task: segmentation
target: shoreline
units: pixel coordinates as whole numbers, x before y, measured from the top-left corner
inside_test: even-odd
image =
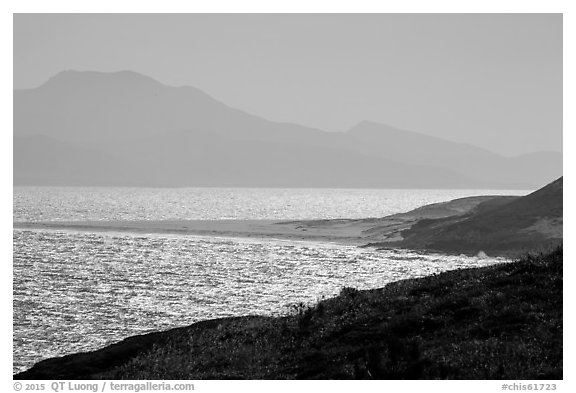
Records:
[[[530,256],[514,262],[445,272],[437,275],[394,282],[382,288],[361,291],[344,287],[338,296],[321,301],[314,306],[295,308],[293,313],[281,317],[247,316],[205,320],[186,326],[131,337],[96,350],[42,360],[27,370],[13,375],[14,380],[37,379],[296,379],[562,379],[562,247],[548,254]],[[476,353],[474,363],[462,352]],[[547,360],[534,363],[534,358]]]
[[[357,220],[327,220],[328,224],[319,226],[307,225],[305,223],[291,220],[163,220],[161,221],[100,221],[40,222],[15,222],[12,229],[27,230],[40,230],[90,232],[101,232],[168,235],[248,239],[257,240],[272,240],[332,243],[351,246],[359,246],[367,244],[361,232],[367,224],[357,224]],[[336,223],[336,221],[350,221],[350,223]]]
[[[523,293],[538,293],[539,299],[547,297],[549,289],[531,283],[554,276],[554,289],[561,288],[562,246],[555,251],[541,257],[527,256],[521,261],[509,265],[531,267],[518,269],[516,275],[528,275],[525,282],[514,278],[508,283],[511,274],[506,271],[516,268],[497,265],[493,267],[457,270],[423,278],[398,281],[380,289],[361,291],[345,287],[338,297],[321,302],[315,306],[297,310],[297,315],[274,318],[257,316],[236,317],[230,320],[207,320],[186,327],[140,336],[134,336],[96,351],[75,354],[41,361],[25,372],[17,374],[13,378],[33,378],[39,372],[46,379],[84,379],[126,376],[130,379],[155,379],[156,368],[145,371],[139,367],[157,363],[148,357],[165,356],[154,352],[154,344],[166,345],[171,349],[171,341],[179,342],[182,335],[188,336],[191,330],[199,330],[201,335],[220,337],[222,331],[236,332],[240,337],[265,334],[269,341],[266,348],[270,355],[276,351],[278,329],[284,334],[287,330],[297,341],[304,338],[303,347],[290,348],[299,356],[292,367],[300,368],[310,360],[307,341],[318,339],[320,347],[334,338],[335,331],[325,337],[307,326],[312,324],[322,331],[332,329],[341,322],[342,311],[338,305],[336,320],[327,320],[326,307],[334,302],[355,303],[345,307],[350,312],[360,313],[369,312],[373,330],[402,335],[407,323],[404,317],[397,320],[398,328],[388,322],[382,324],[382,310],[389,309],[391,313],[387,320],[395,320],[399,311],[412,307],[411,313],[420,313],[421,304],[432,302],[430,310],[407,322],[416,324],[414,333],[430,330],[430,359],[435,359],[443,334],[437,336],[437,329],[449,332],[461,326],[462,318],[470,320],[461,345],[469,345],[468,338],[479,334],[478,338],[491,337],[492,322],[485,327],[477,327],[487,321],[475,319],[479,313],[496,323],[512,309],[500,294],[500,283],[506,283],[506,289],[513,298],[521,285],[526,287]],[[490,216],[494,212],[505,217],[507,210],[531,208],[542,198],[548,200],[547,188],[526,197],[496,196],[468,197],[424,206],[405,213],[400,213],[381,218],[301,220],[212,220],[14,222],[13,229],[60,230],[146,234],[151,233],[216,237],[237,237],[256,240],[269,239],[336,243],[356,246],[405,249],[450,254],[448,244],[441,251],[427,250],[425,244],[426,236],[434,236],[446,228]],[[259,375],[260,365],[255,369],[244,370],[242,361],[222,375],[218,368],[193,379],[227,378],[310,378],[308,374],[293,373],[294,369],[284,369],[282,353],[274,355],[274,360],[280,368],[271,374]],[[360,363],[348,364],[342,369],[332,369],[333,365],[324,364],[330,372],[329,378],[357,378],[366,376],[357,367],[369,367],[371,354],[366,360],[361,354]],[[488,288],[495,297],[491,303],[505,307],[496,313],[487,305],[483,293]],[[529,379],[546,375],[556,377],[562,373],[561,362],[558,375],[558,364],[551,365],[556,370],[549,374],[549,369],[540,370]],[[364,335],[367,324],[355,319],[351,322],[357,335]],[[378,301],[385,302],[373,310],[364,309],[376,300],[374,293],[389,293]],[[463,364],[453,370],[455,378],[476,376],[474,368],[459,375]],[[468,251],[476,253],[490,243],[485,242],[468,244]],[[552,340],[557,347],[557,322],[547,328]],[[159,379],[180,379],[169,368],[164,370]],[[482,351],[487,351],[487,361],[493,358],[493,344],[489,339]],[[540,230],[533,238],[545,246],[557,242],[541,242],[547,231]],[[378,351],[395,351],[393,343],[379,343]],[[509,379],[500,374],[505,367],[505,361],[489,379]],[[375,339],[369,331],[368,337],[354,344],[361,346]],[[430,376],[445,378],[442,370],[430,369]],[[527,296],[519,306],[532,308],[531,297]],[[511,333],[516,332],[516,319],[512,318],[510,326],[505,329]],[[330,345],[321,349],[329,359],[333,350]],[[292,333],[286,326],[286,320],[293,320],[295,329]],[[233,341],[224,349],[234,351],[239,342]],[[530,342],[523,336],[518,336],[520,347]],[[345,355],[354,356],[373,349],[367,348]],[[473,297],[478,296],[477,304],[467,299],[466,291]],[[409,237],[415,231],[420,234],[416,238],[423,246]],[[532,320],[526,320],[527,328],[532,329],[535,325]],[[534,274],[544,266],[545,268],[536,280]],[[252,348],[250,340],[239,349]],[[318,359],[312,359],[310,366],[313,371]],[[375,369],[369,376],[388,371]],[[357,304],[356,297],[366,297],[364,302]],[[141,366],[131,369],[134,358]],[[516,232],[525,228],[514,222]],[[490,231],[500,230],[499,226],[490,225]],[[211,348],[199,341],[198,348]],[[443,292],[447,285],[453,287],[453,291]],[[429,320],[429,313],[441,313]],[[185,358],[191,364],[196,364],[197,360]],[[404,377],[411,375],[412,370],[406,370]],[[403,295],[398,297],[398,288],[402,288]],[[462,279],[470,280],[463,288]],[[349,332],[349,327],[341,326],[344,332]],[[433,293],[442,290],[431,298],[427,293]],[[494,276],[496,285],[487,276]],[[543,345],[538,351],[548,351]],[[531,358],[533,353],[526,353],[527,358]],[[558,194],[556,186],[551,192]],[[455,362],[461,360],[456,353]],[[255,363],[266,360],[258,358]],[[191,344],[186,339],[183,345]],[[507,361],[516,361],[515,356]],[[548,310],[549,304],[541,312]],[[347,351],[347,343],[342,350]],[[203,359],[211,363],[213,359]]]
[[[260,239],[324,242],[358,246],[365,246],[372,243],[396,245],[403,240],[401,233],[422,220],[443,218],[463,215],[471,211],[481,203],[497,198],[517,198],[504,196],[477,196],[457,199],[423,206],[408,212],[399,213],[380,218],[342,219],[277,220],[147,220],[131,221],[65,221],[13,222],[13,229],[31,229],[68,230],[94,232],[122,232],[148,234],[169,234]]]

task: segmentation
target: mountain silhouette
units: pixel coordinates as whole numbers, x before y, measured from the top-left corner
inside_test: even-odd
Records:
[[[351,141],[348,146],[355,146],[357,151],[361,151],[374,153],[378,151],[387,158],[398,162],[454,169],[467,176],[487,182],[504,183],[514,186],[514,184],[528,184],[535,186],[547,183],[562,174],[562,157],[561,153],[545,152],[539,152],[508,158],[474,146],[456,143],[433,137],[395,128],[372,122],[362,122],[349,131]]]
[[[354,187],[403,188],[533,188],[563,174],[561,153],[534,153],[528,156],[509,158],[469,145],[456,143],[371,122],[363,122],[345,133],[333,133],[294,124],[269,121],[225,105],[197,88],[166,86],[149,77],[129,71],[111,73],[66,71],[55,76],[38,88],[14,91],[14,184],[186,186]]]

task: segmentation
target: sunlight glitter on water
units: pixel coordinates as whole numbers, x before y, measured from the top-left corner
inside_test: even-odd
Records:
[[[152,188],[86,187],[47,187],[15,186],[13,197],[13,221],[74,221],[97,220],[183,220],[242,219],[302,219],[382,217],[387,215],[410,210],[423,205],[467,196],[482,195],[525,195],[531,191],[524,190],[409,190],[369,189],[319,189],[213,188]]]
[[[278,315],[287,312],[290,305],[301,301],[310,303],[336,294],[345,286],[363,289],[380,287],[391,281],[422,276],[459,268],[489,265],[503,260],[473,258],[391,251],[378,251],[342,245],[274,240],[254,240],[155,235],[14,230],[14,372],[19,371],[44,358],[95,349],[135,334],[167,329],[211,318],[252,314]]]
[[[44,358],[97,348],[135,334],[186,325],[202,319],[247,314],[276,314],[288,312],[287,305],[299,302],[315,302],[323,296],[333,296],[344,286],[369,289],[382,286],[391,281],[431,274],[445,270],[490,264],[497,261],[389,251],[384,252],[330,244],[280,241],[102,233],[13,230],[14,371],[21,370]],[[525,195],[530,191],[514,190],[390,190],[356,189],[160,188],[74,187],[16,187],[13,191],[13,221],[244,219],[311,219],[379,217],[409,210],[422,205],[473,195]]]

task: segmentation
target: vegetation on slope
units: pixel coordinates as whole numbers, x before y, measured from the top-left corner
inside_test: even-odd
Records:
[[[561,247],[545,255],[527,256],[518,261],[484,268],[459,270],[428,277],[391,283],[384,288],[366,291],[344,288],[338,297],[325,300],[312,307],[297,305],[292,315],[277,318],[253,316],[208,321],[154,335],[134,337],[99,351],[44,361],[15,378],[49,379],[66,378],[147,379],[349,379],[562,379],[562,251]]]
[[[539,248],[545,249],[562,243],[563,211],[563,177],[526,196],[514,199],[496,199],[481,203],[473,210],[465,215],[434,219],[422,219],[409,229],[402,232],[404,240],[394,246],[433,250],[442,252],[475,254],[482,250],[490,255],[514,255]]]

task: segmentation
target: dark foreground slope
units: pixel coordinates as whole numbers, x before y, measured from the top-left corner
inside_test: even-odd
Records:
[[[95,352],[72,355],[40,362],[30,370],[15,376],[16,379],[244,379],[350,379],[562,379],[562,248],[548,254],[523,258],[518,262],[477,269],[458,270],[434,276],[392,283],[381,289],[362,291],[344,288],[338,297],[322,301],[313,307],[295,306],[294,315],[276,318],[252,316],[207,321],[161,333],[133,337]]]
[[[436,219],[427,219],[419,221],[409,229],[402,232],[403,241],[394,245],[412,249],[423,249],[453,253],[468,253],[475,254],[482,250],[490,255],[516,255],[525,252],[549,248],[562,242],[563,232],[563,177],[526,196],[514,199],[489,200],[480,204],[473,210],[463,215]]]

